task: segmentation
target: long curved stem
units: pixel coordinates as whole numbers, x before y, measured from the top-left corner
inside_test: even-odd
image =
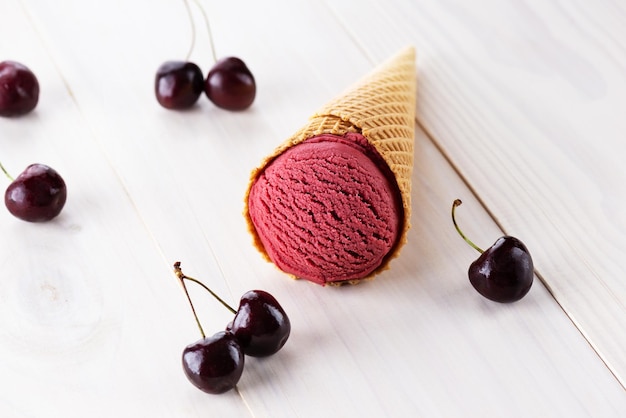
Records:
[[[209,19],[207,14],[205,10],[199,1],[200,0],[193,0],[195,4],[200,11],[203,17],[208,34],[212,57],[214,62],[217,62],[217,58],[215,50],[213,38]],[[196,29],[190,5],[189,0],[184,0],[185,7],[187,12],[192,31],[192,35],[191,44],[186,58],[188,62],[195,47],[196,35]]]
[[[185,277],[180,268],[180,262],[176,262],[174,265],[174,271],[182,286],[185,294],[189,303],[197,325],[199,329],[203,339],[207,337],[206,336],[197,314],[191,298],[185,283],[184,282]]]
[[[208,16],[204,8],[199,1],[200,0],[194,0],[194,1],[200,10],[203,16],[209,39],[211,50],[212,55],[214,62],[217,62],[217,58],[213,39],[212,32]]]
[[[174,271],[176,275],[181,281],[188,280],[193,282],[201,286],[207,291],[217,300],[232,313],[236,315],[237,311],[221,298],[207,286],[199,280],[184,274],[180,266],[182,264],[179,262],[174,263]]]
[[[451,213],[453,223],[456,230],[463,239],[473,248],[479,252],[482,253],[485,251],[476,245],[469,239],[468,239],[458,226],[455,217],[455,211],[456,207],[461,205],[462,203],[461,199],[456,199],[453,203]]]
[[[191,41],[189,50],[186,56],[185,61],[189,61],[190,58],[193,51],[195,47],[196,34],[196,30],[194,21],[191,9],[189,2],[189,0],[184,0],[184,3],[185,7],[188,17],[191,28]]]
[[[228,309],[231,313],[235,314],[238,312],[228,304],[215,293],[208,287],[200,281],[194,278],[188,276],[184,276],[184,278],[193,282],[199,285],[209,292],[212,296],[216,298],[222,305]]]
[[[8,178],[12,183],[15,179],[10,175],[1,162],[0,163],[0,169]]]

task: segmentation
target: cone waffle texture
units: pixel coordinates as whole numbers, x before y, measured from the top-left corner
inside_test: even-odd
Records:
[[[398,243],[383,265],[377,269],[375,273],[385,269],[389,261],[396,256],[406,241],[407,232],[410,227],[411,203],[411,177],[413,165],[416,89],[415,49],[411,47],[403,50],[379,66],[342,94],[332,100],[312,115],[307,124],[276,148],[273,153],[266,157],[258,168],[253,170],[245,199],[245,214],[257,248],[269,259],[251,221],[247,207],[250,190],[256,179],[263,171],[266,165],[289,148],[319,134],[328,134],[343,135],[348,132],[361,133],[385,160],[394,175],[401,194],[404,212],[404,222]]]

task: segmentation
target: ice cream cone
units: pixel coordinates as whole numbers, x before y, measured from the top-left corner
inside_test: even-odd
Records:
[[[251,179],[245,198],[246,206],[244,212],[256,245],[263,254],[268,257],[256,232],[248,211],[248,198],[252,185],[268,164],[288,149],[312,137],[323,134],[344,135],[349,132],[361,133],[386,162],[394,176],[401,195],[404,217],[402,229],[397,243],[383,263],[374,273],[380,272],[386,268],[390,260],[396,256],[406,241],[407,232],[410,227],[411,205],[411,178],[413,163],[416,91],[415,49],[410,47],[403,50],[376,68],[354,85],[319,109],[302,128],[276,148],[251,174]]]

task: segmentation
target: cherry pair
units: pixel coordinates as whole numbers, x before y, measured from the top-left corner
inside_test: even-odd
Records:
[[[256,86],[254,78],[247,66],[241,59],[234,57],[228,57],[219,61],[213,66],[205,80],[201,70],[195,63],[184,61],[167,61],[159,67],[155,80],[155,92],[158,102],[165,108],[178,110],[189,108],[195,104],[203,91],[216,106],[229,110],[243,110],[249,107],[254,100],[256,93]]]
[[[5,193],[5,204],[10,213],[22,220],[33,222],[38,222],[51,220],[61,212],[66,200],[67,192],[65,183],[61,176],[52,168],[42,164],[31,164],[16,178],[12,177],[0,162],[0,168],[11,182]],[[9,117],[15,117],[24,115],[32,111],[38,103],[40,90],[38,80],[32,71],[23,64],[13,61],[2,61],[0,65],[0,116]]]
[[[202,337],[200,340],[185,347],[182,356],[182,367],[189,381],[202,391],[213,394],[223,393],[235,387],[242,375],[245,361],[245,355],[256,357],[264,357],[274,354],[282,348],[290,335],[291,327],[290,321],[284,310],[272,295],[262,290],[250,290],[241,297],[238,310],[233,309],[209,288],[200,281],[184,274],[181,269],[180,262],[175,262],[174,271],[183,287]],[[191,281],[201,286],[235,315],[225,329],[209,337],[205,335],[186,287],[185,280]]]
[[[200,66],[188,60],[195,46],[195,25],[188,0],[184,0],[184,2],[192,29],[192,41],[186,60],[167,61],[161,65],[157,71],[155,79],[155,94],[158,102],[165,108],[179,110],[189,108],[195,104],[203,92],[216,106],[229,110],[244,110],[252,104],[256,95],[256,85],[255,80],[251,72],[243,61],[236,57],[229,57],[218,60],[216,56],[208,17],[198,0],[194,0],[203,15],[211,46],[211,50],[214,63],[205,80]]]

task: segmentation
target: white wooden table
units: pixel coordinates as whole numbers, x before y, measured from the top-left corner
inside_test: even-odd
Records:
[[[0,417],[360,417],[364,416],[425,417],[618,417],[626,412],[626,170],[626,5],[619,1],[593,1],[329,0],[201,1],[210,17],[218,56],[236,55],[245,60],[257,79],[258,97],[249,111],[234,113],[217,109],[204,96],[191,112],[172,112],[159,107],[153,93],[154,72],[163,61],[184,58],[192,37],[183,1],[3,0],[0,4],[0,60],[13,59],[28,65],[39,78],[42,92],[37,110],[22,118],[0,119],[0,159],[14,174],[36,161],[54,166],[68,183],[68,202],[61,216],[49,224],[28,224],[0,211]],[[270,151],[303,124],[312,111],[407,44],[417,47],[418,85],[412,225],[407,246],[389,270],[371,282],[352,287],[326,288],[289,278],[261,258],[252,245],[241,214],[243,194],[250,170]],[[283,350],[267,359],[248,359],[238,389],[217,396],[203,394],[188,383],[179,364],[182,347],[200,338],[191,312],[170,267],[176,261],[235,306],[244,291],[257,288],[272,292],[292,318],[292,335]],[[530,294],[515,304],[498,304],[482,298],[470,286],[465,272],[477,254],[458,237],[449,218],[453,199],[465,201],[456,214],[467,235],[485,248],[506,232],[523,240],[533,254],[537,276]],[[232,316],[204,292],[191,287],[206,332],[221,330]],[[193,7],[198,34],[192,58],[207,72],[213,61],[199,10]]]

